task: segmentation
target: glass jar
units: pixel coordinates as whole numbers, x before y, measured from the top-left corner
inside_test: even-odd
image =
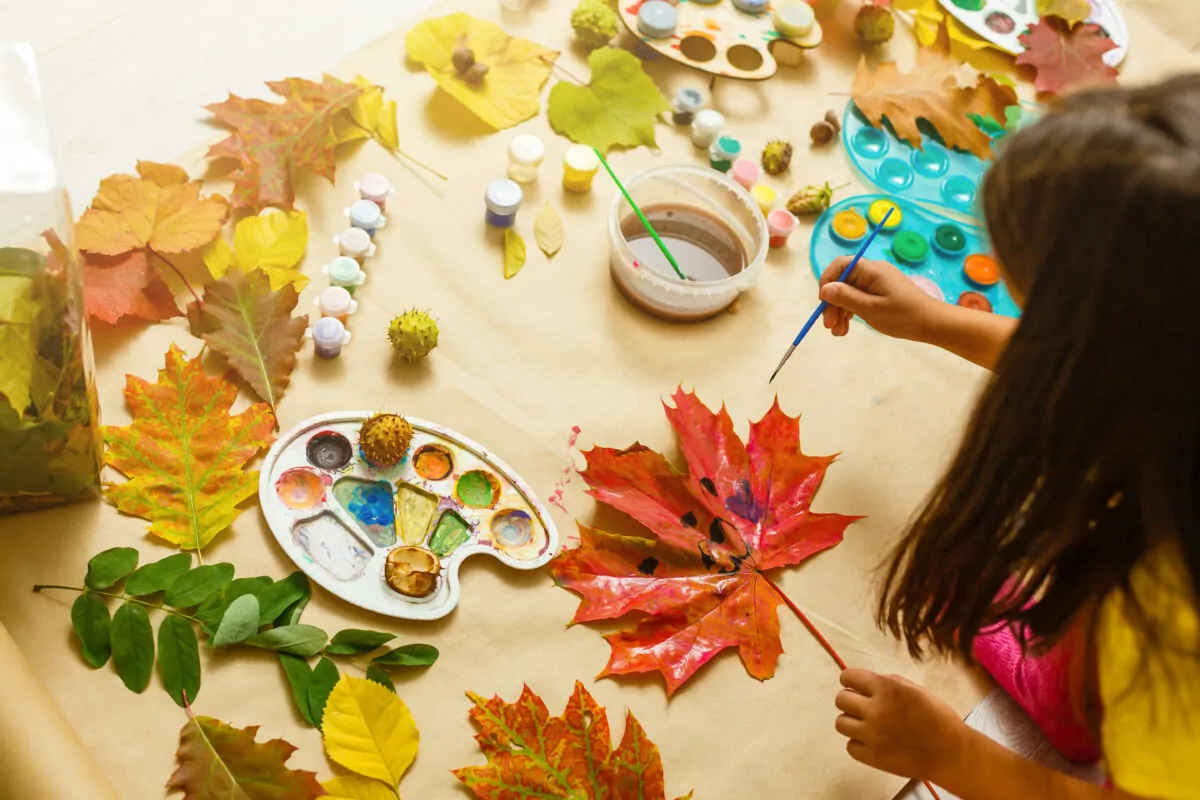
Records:
[[[84,311],[82,266],[74,246],[74,219],[50,149],[32,50],[27,44],[0,44],[0,514],[99,496],[101,454],[100,425],[94,384],[91,346]]]

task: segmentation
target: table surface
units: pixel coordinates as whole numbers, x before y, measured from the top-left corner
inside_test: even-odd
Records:
[[[402,145],[451,176],[444,186],[406,170],[372,144],[341,160],[337,189],[308,176],[297,185],[313,231],[304,271],[318,279],[355,175],[384,170],[399,183],[398,227],[386,229],[351,326],[357,338],[338,361],[316,362],[305,352],[279,412],[283,430],[308,416],[349,406],[401,410],[454,427],[495,450],[545,497],[568,465],[571,426],[584,429],[579,445],[644,443],[672,454],[676,448],[658,403],[680,382],[712,405],[725,401],[739,427],[766,411],[773,396],[764,379],[816,298],[803,224],[788,250],[772,252],[762,282],[733,313],[695,327],[662,324],[627,306],[610,283],[603,221],[614,190],[601,179],[590,197],[562,198],[556,165],[567,143],[550,132],[544,114],[519,127],[548,141],[547,167],[518,220],[526,236],[543,199],[563,210],[568,244],[552,263],[534,251],[523,274],[503,282],[498,242],[482,225],[482,182],[502,171],[509,132],[486,138],[436,92],[426,74],[403,62],[403,22],[426,2],[280,0],[243,2],[0,0],[1,35],[35,43],[53,131],[77,214],[109,173],[130,170],[137,159],[175,160],[197,176],[206,173],[200,145],[221,135],[205,122],[201,105],[234,93],[267,96],[261,81],[290,75],[365,74],[400,102]],[[462,603],[449,618],[429,624],[395,622],[364,613],[318,590],[305,620],[328,628],[377,627],[440,646],[444,657],[432,670],[396,682],[422,730],[422,753],[401,788],[408,798],[459,796],[448,769],[481,762],[466,715],[465,690],[514,698],[526,681],[557,711],[578,678],[617,716],[628,706],[662,749],[669,791],[706,797],[890,797],[902,783],[849,762],[832,730],[836,669],[794,618],[781,617],[785,652],[774,680],[756,683],[731,653],[717,658],[668,704],[659,679],[593,681],[609,650],[597,631],[581,626],[563,631],[576,602],[542,575],[515,575],[484,558],[464,567]],[[965,715],[985,690],[953,664],[914,664],[870,623],[874,568],[951,453],[982,374],[946,354],[858,329],[844,341],[812,335],[775,385],[785,411],[800,412],[806,453],[842,452],[816,501],[816,510],[867,515],[837,548],[780,577],[784,588],[853,664],[905,675],[933,687]],[[147,560],[170,552],[144,536],[145,524],[98,503],[29,514],[0,521],[0,617],[123,797],[156,797],[167,776],[182,715],[156,684],[140,698],[127,693],[111,670],[88,671],[69,638],[68,597],[32,597],[32,582],[78,582],[89,554],[116,544],[136,545]],[[762,85],[720,84],[716,95],[734,133],[753,143],[784,134],[802,146],[787,184],[856,181],[838,148],[810,152],[805,131],[827,106],[841,109],[859,51],[844,35],[853,4],[821,0],[828,40],[807,63]],[[329,775],[317,732],[299,725],[277,665],[269,654],[206,655],[199,712],[286,738],[300,748],[291,763]],[[180,320],[151,327],[96,328],[97,380],[106,423],[125,424],[124,373],[153,378],[171,341],[194,354],[200,349]],[[1200,23],[1181,0],[1123,2],[1134,40],[1125,79],[1144,80],[1197,64]],[[252,506],[208,551],[210,559],[233,561],[241,575],[283,575],[292,569]],[[562,63],[576,75],[587,65],[567,39],[568,0],[542,0],[525,16],[501,15],[494,0],[463,0],[452,5],[502,22],[510,31],[565,50]],[[392,363],[381,335],[388,318],[412,305],[433,308],[443,330],[442,344],[427,363],[411,369]],[[616,170],[627,175],[656,163],[701,161],[683,134],[659,126],[660,154],[643,149],[613,157]],[[570,515],[554,512],[561,531],[596,513],[575,480],[566,494]],[[660,62],[648,67],[669,95],[680,84],[704,86],[700,77]],[[725,741],[738,743],[732,760],[707,755]],[[902,61],[912,55],[904,33],[891,45]],[[308,304],[321,283],[315,279],[300,302]]]

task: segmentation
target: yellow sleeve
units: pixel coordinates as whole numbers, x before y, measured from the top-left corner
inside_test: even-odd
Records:
[[[1112,780],[1118,788],[1138,796],[1163,800],[1195,800],[1200,797],[1200,615],[1191,599],[1181,561],[1161,551],[1135,568],[1131,586],[1166,645],[1163,652],[1145,654],[1121,597],[1110,597],[1102,607],[1098,630],[1097,655],[1099,687],[1103,710],[1101,729],[1102,745]]]

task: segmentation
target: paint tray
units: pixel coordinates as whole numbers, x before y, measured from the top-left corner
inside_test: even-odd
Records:
[[[272,533],[288,556],[313,580],[332,593],[357,606],[389,616],[430,621],[451,613],[460,595],[459,567],[466,558],[483,552],[516,569],[529,570],[544,566],[558,550],[559,535],[546,509],[519,476],[484,447],[451,430],[419,419],[407,418],[415,434],[406,458],[392,468],[376,468],[363,457],[357,444],[359,427],[372,413],[347,411],[325,414],[306,420],[282,436],[271,449],[261,471],[259,493],[261,506]],[[405,594],[385,582],[385,565],[389,557],[417,567]]]
[[[1024,52],[1025,48],[1018,39],[1027,29],[1038,22],[1037,0],[938,0],[945,10],[974,33],[997,48],[1014,55]],[[1103,61],[1114,67],[1124,59],[1128,50],[1129,36],[1125,22],[1113,0],[1089,0],[1091,13],[1086,22],[1100,26],[1103,34],[1109,36],[1118,47],[1104,54]]]

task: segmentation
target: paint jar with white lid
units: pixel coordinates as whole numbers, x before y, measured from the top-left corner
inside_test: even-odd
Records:
[[[714,109],[701,109],[695,114],[691,127],[691,138],[696,147],[707,149],[716,141],[725,125],[725,116]]]
[[[485,191],[485,204],[486,210],[485,217],[488,224],[498,228],[509,228],[514,224],[516,215],[523,200],[523,192],[519,184],[509,179],[498,179],[489,183]]]
[[[317,356],[323,358],[333,358],[339,356],[342,349],[351,340],[351,334],[340,320],[334,317],[326,316],[317,320],[315,324],[306,330],[306,336],[314,341],[314,350]]]
[[[364,230],[372,239],[378,229],[384,227],[387,221],[378,204],[373,201],[363,199],[354,202],[351,206],[344,208],[344,213],[348,218],[352,227]]]
[[[763,272],[768,245],[767,225],[750,194],[726,175],[707,168],[690,165],[666,165],[638,174],[627,182],[626,187],[688,278],[680,279],[623,196],[616,193],[608,220],[612,251],[609,268],[619,289],[634,305],[651,314],[672,321],[699,321],[715,316],[728,307],[741,293],[754,285]]]
[[[376,251],[376,245],[372,242],[369,234],[364,230],[354,227],[350,227],[332,239],[339,248],[341,254],[354,259],[361,264],[365,259],[374,255]]]
[[[508,174],[509,178],[519,183],[528,184],[537,181],[540,166],[543,162],[545,154],[545,147],[540,138],[531,134],[522,134],[515,137],[510,144],[508,152],[509,161]]]
[[[357,311],[358,304],[344,287],[337,286],[330,286],[322,291],[313,301],[323,317],[332,317],[338,319],[342,324],[346,323],[348,317]]]
[[[354,187],[359,192],[362,199],[371,201],[378,205],[381,211],[385,210],[387,201],[395,192],[387,177],[378,173],[368,173],[359,181],[355,182]]]

